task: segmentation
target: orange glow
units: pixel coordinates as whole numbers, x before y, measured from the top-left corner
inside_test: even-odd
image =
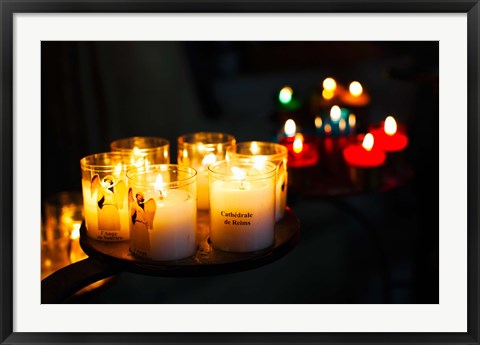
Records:
[[[340,119],[339,124],[339,129],[341,132],[345,131],[346,127],[346,121],[344,119]]]
[[[367,133],[364,138],[362,143],[362,147],[367,151],[371,151],[374,145],[374,138],[372,134],[371,133]]]
[[[315,126],[317,129],[321,127],[323,122],[322,121],[321,117],[317,116],[314,121],[315,121]]]
[[[327,135],[331,133],[332,129],[331,130],[331,126],[330,124],[326,124],[324,127],[324,130]]]
[[[293,151],[298,154],[298,153],[302,152],[303,148],[303,141],[304,139],[302,134],[297,134],[295,137],[295,139],[293,145]]]
[[[384,130],[386,134],[391,136],[395,134],[397,131],[397,124],[395,120],[392,116],[388,116],[385,121],[384,124]]]
[[[328,100],[333,98],[334,96],[334,91],[324,89],[322,92],[322,95],[324,99]]]
[[[355,127],[356,123],[356,118],[355,114],[351,113],[348,118],[348,122],[350,127],[352,128]]]

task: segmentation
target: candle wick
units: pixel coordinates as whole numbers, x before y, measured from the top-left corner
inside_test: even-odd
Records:
[[[165,199],[164,198],[161,188],[159,191],[158,189],[159,195],[159,199],[161,200]]]

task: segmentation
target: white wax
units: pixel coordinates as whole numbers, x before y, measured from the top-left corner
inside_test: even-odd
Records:
[[[134,201],[131,206],[137,208],[137,221],[135,224],[131,223],[131,249],[135,254],[155,260],[162,261],[182,259],[194,255],[196,251],[196,244],[195,240],[196,228],[196,202],[192,194],[183,190],[170,189],[163,193],[163,198],[154,197],[155,205],[153,223],[147,228],[145,224],[145,216],[142,210],[138,210],[138,204]],[[144,193],[146,204],[150,199],[151,193]]]
[[[129,213],[127,201],[127,192],[123,196],[104,189],[95,191],[91,194],[91,182],[82,179],[83,198],[84,204],[84,212],[87,234],[91,238],[103,241],[124,241],[129,239]],[[98,202],[102,195],[106,198],[102,208],[99,207]],[[118,183],[124,183],[122,180]],[[115,191],[116,186],[113,187]],[[98,194],[100,191],[101,195]]]
[[[271,246],[274,242],[275,210],[275,189],[272,181],[263,181],[245,182],[242,190],[238,181],[230,181],[214,180],[211,186],[210,195],[210,215],[211,221],[210,238],[213,246],[222,250],[236,252],[248,252],[263,249]]]

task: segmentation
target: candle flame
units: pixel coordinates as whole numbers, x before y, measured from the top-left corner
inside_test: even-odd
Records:
[[[245,178],[246,174],[244,170],[240,168],[236,167],[231,167],[231,170],[235,179],[239,180],[243,180]]]
[[[258,154],[259,150],[259,145],[258,147],[257,141],[256,143],[255,141],[251,143],[250,148],[251,153],[254,155]]]
[[[354,81],[350,83],[349,88],[350,93],[355,97],[356,97],[360,96],[363,92],[363,88],[361,84],[357,81]]]
[[[291,101],[293,93],[293,89],[288,86],[286,86],[282,88],[279,93],[279,101],[284,104],[288,103]]]
[[[339,124],[339,129],[341,132],[345,131],[346,127],[346,123],[345,119],[340,119]]]
[[[208,167],[208,166],[216,161],[216,157],[215,154],[212,153],[205,155],[202,161],[202,165],[206,167]]]
[[[289,119],[285,122],[284,129],[285,135],[289,137],[293,136],[296,132],[296,125],[294,120],[290,119]]]
[[[73,224],[73,228],[70,237],[73,240],[78,239],[80,236],[80,231],[81,223],[79,222]]]
[[[348,122],[350,127],[352,128],[355,127],[356,123],[356,118],[355,114],[351,113],[348,118]]]
[[[324,130],[327,135],[329,135],[330,134],[332,129],[331,130],[331,126],[330,124],[326,124],[324,127]]]
[[[121,174],[123,166],[122,167],[122,163],[119,162],[116,166],[114,171],[114,175],[119,176]]]
[[[303,148],[303,141],[304,139],[302,134],[297,134],[295,137],[295,139],[293,145],[293,151],[297,154],[301,152],[302,152]]]
[[[267,157],[263,156],[255,156],[254,158],[253,156],[254,166],[255,168],[259,170],[262,170],[265,166],[265,162],[267,161]]]
[[[330,117],[332,121],[337,122],[340,120],[341,116],[341,110],[339,106],[335,105],[333,106],[332,107],[330,113]]]
[[[135,146],[133,149],[133,155],[136,156],[142,156],[142,153],[140,149],[139,148]]]
[[[323,86],[324,90],[330,91],[333,92],[336,88],[336,82],[333,78],[327,77],[323,82]]]
[[[362,147],[367,151],[371,151],[374,145],[374,138],[372,134],[371,133],[367,133],[364,138],[362,143]]]
[[[334,91],[324,89],[322,92],[322,97],[327,100],[329,100],[333,98],[334,96]]]
[[[155,184],[154,185],[156,191],[162,191],[164,188],[163,183],[163,179],[161,174],[158,174],[156,180]]]
[[[320,119],[322,118],[318,116],[316,117],[315,118],[315,126],[317,129],[321,127],[323,123],[322,119]]]
[[[386,134],[391,136],[395,134],[397,130],[397,124],[393,116],[389,116],[385,119],[384,126],[384,130]]]

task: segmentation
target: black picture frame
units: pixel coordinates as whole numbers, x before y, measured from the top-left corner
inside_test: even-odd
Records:
[[[480,79],[479,60],[480,5],[478,0],[416,0],[399,2],[394,0],[345,1],[317,0],[256,1],[252,0],[221,1],[211,0],[192,1],[159,0],[143,1],[126,0],[119,2],[110,1],[82,0],[72,2],[61,0],[18,1],[0,0],[2,36],[0,41],[1,57],[1,84],[0,101],[2,109],[0,138],[1,146],[0,193],[1,197],[0,218],[1,224],[0,235],[1,275],[0,312],[0,339],[2,344],[77,343],[101,344],[108,343],[136,344],[200,343],[331,343],[354,344],[388,343],[403,344],[479,344],[479,260],[478,211],[479,179],[478,162],[479,112],[478,101]],[[226,12],[293,13],[308,12],[331,13],[415,13],[467,13],[468,23],[468,221],[468,329],[466,333],[18,333],[13,331],[13,211],[12,207],[13,193],[13,98],[13,15],[21,12],[38,13],[82,13],[105,12],[120,13],[163,12],[167,13],[204,12],[222,13]]]

